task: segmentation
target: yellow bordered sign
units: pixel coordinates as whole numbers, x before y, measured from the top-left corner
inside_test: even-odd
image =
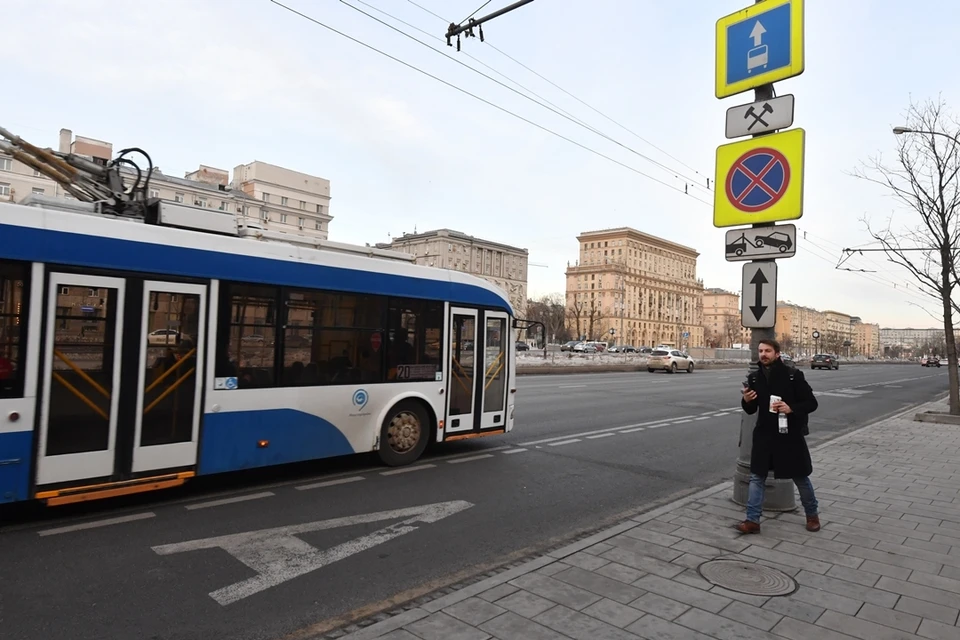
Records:
[[[715,94],[717,98],[728,97],[763,85],[799,75],[804,72],[804,0],[766,0],[722,18],[716,22],[716,81]]]
[[[761,136],[717,147],[714,198],[714,226],[722,228],[733,226],[800,219],[803,209],[803,187],[805,131],[798,128],[779,133]]]

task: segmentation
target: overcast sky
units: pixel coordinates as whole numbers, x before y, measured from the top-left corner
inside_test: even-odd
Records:
[[[719,17],[750,4],[747,0],[694,0],[684,3],[643,0],[539,0],[484,25],[485,39],[464,40],[461,53],[431,39],[454,62],[335,0],[289,0],[287,4],[328,25],[625,165],[618,165],[263,0],[4,0],[6,98],[0,123],[39,145],[56,147],[58,129],[148,150],[165,174],[181,175],[202,163],[231,170],[236,164],[260,160],[331,179],[331,239],[359,244],[389,241],[389,235],[445,227],[530,249],[529,281],[531,297],[564,290],[566,262],[576,260],[578,232],[627,225],[699,250],[698,273],[707,287],[740,288],[740,264],[723,261],[723,230],[713,228],[706,178],[712,178],[715,147],[723,142],[725,109],[752,100],[752,93],[719,100],[713,96],[714,24]],[[940,96],[959,110],[960,11],[952,0],[927,0],[907,6],[900,0],[808,1],[806,74],[777,84],[778,93],[796,95],[796,125],[807,129],[805,208],[797,257],[780,262],[779,298],[818,308],[839,310],[887,326],[934,326],[936,321],[910,301],[937,308],[916,295],[911,279],[875,254],[854,257],[846,265],[877,272],[861,274],[834,270],[841,248],[869,243],[862,217],[882,223],[897,207],[882,190],[848,175],[861,161],[896,148],[891,130],[910,101]],[[374,6],[430,33],[430,37],[397,24],[420,39],[442,37],[448,22],[465,19],[483,0],[415,0],[442,20],[403,0],[346,0],[375,16]],[[468,53],[613,139],[608,140],[511,92],[457,63],[482,68]],[[491,44],[638,135],[628,132],[507,58]],[[511,3],[493,0],[478,16]],[[914,222],[900,210],[893,221]]]

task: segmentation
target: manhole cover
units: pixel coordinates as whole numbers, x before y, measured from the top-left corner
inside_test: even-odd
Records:
[[[797,583],[788,575],[778,570],[757,564],[729,560],[717,560],[704,563],[698,567],[699,574],[705,579],[713,584],[735,592],[759,596],[785,596],[794,593],[798,587]]]

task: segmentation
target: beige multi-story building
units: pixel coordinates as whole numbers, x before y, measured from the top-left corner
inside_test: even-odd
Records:
[[[855,354],[870,357],[876,357],[882,355],[879,324],[871,323],[857,322],[854,326],[854,346]]]
[[[377,244],[376,248],[389,249],[414,255],[418,264],[461,271],[481,277],[504,290],[507,294],[516,315],[522,317],[526,307],[527,291],[528,250],[474,237],[451,229],[440,229],[421,233],[405,233],[401,236],[393,238],[391,242]]]
[[[880,337],[881,347],[885,348],[894,347],[899,347],[908,351],[916,349],[929,342],[942,336],[944,332],[942,328],[929,328],[925,329],[905,328],[882,328],[880,331]]]
[[[740,298],[738,294],[717,288],[704,289],[703,298],[703,318],[705,346],[716,348],[732,348],[736,345],[750,344],[751,330],[742,326],[741,319]]]
[[[267,230],[324,240],[328,239],[330,216],[330,184],[328,180],[257,161],[235,167],[232,183],[228,171],[204,165],[180,178],[164,174],[156,167],[150,175],[148,196],[218,210],[234,216],[240,224],[254,224]],[[59,184],[12,157],[0,154],[0,200],[18,202],[31,194],[70,198]],[[113,157],[113,145],[109,142],[74,135],[70,130],[62,129],[59,138],[58,151],[85,156],[103,166]],[[133,173],[125,171],[125,178],[132,183]]]
[[[823,314],[826,326],[826,335],[821,329],[821,344],[838,355],[850,353],[849,348],[853,346],[854,334],[854,317],[838,311],[826,310]]]
[[[703,307],[703,283],[696,275],[697,250],[625,227],[612,229],[584,232],[577,237],[579,244],[579,260],[566,271],[566,292],[567,326],[572,335],[589,339],[610,339],[612,330],[616,342],[644,346],[666,345],[680,347],[704,346]]]
[[[822,337],[826,330],[826,321],[823,313],[815,309],[782,301],[777,303],[776,336],[782,347],[788,353],[799,355],[809,355],[818,349],[818,342],[813,336],[813,331],[819,331]]]

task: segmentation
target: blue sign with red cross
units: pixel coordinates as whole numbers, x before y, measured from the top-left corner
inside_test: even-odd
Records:
[[[729,169],[725,182],[726,195],[730,203],[737,209],[744,212],[758,212],[766,210],[776,204],[786,193],[790,182],[791,174],[789,161],[781,152],[772,148],[762,147],[749,150],[737,159]]]

